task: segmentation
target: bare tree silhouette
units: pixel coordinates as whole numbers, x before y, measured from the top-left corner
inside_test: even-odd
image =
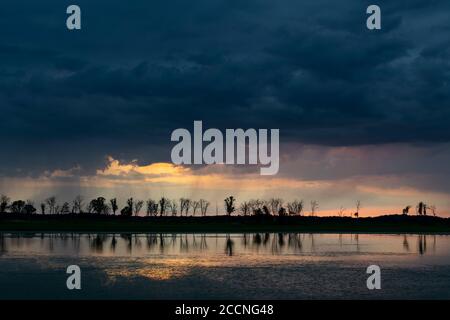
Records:
[[[243,202],[240,204],[239,211],[243,214],[241,215],[246,216],[250,214],[250,210],[251,208],[249,202]]]
[[[272,215],[271,214],[270,211],[267,206],[268,205],[263,205],[262,210],[263,215],[268,216]]]
[[[70,212],[70,206],[68,202],[64,202],[61,207],[60,209],[60,213],[63,214],[69,214]]]
[[[280,207],[278,211],[278,215],[281,217],[282,216],[287,216],[287,212],[285,208],[284,207]]]
[[[315,200],[310,202],[311,212],[311,216],[315,216],[317,210],[319,206],[318,202]]]
[[[191,205],[191,200],[186,198],[180,198],[180,215],[182,216],[184,212],[187,217],[188,213],[188,212]]]
[[[263,213],[262,209],[264,205],[264,203],[262,200],[258,199],[253,199],[248,202],[250,207],[250,209],[253,215],[262,215]]]
[[[107,214],[109,210],[109,208],[106,204],[106,199],[103,197],[99,197],[96,199],[91,200],[90,205],[89,203],[89,208],[91,211],[92,212],[96,214]]]
[[[282,199],[278,198],[272,198],[269,200],[269,204],[271,211],[272,215],[274,215],[278,214],[281,207],[282,207],[283,201]]]
[[[84,204],[84,200],[82,196],[81,195],[77,195],[79,196],[76,196],[72,203],[72,212],[75,213],[82,213],[83,208]]]
[[[341,217],[343,217],[345,213],[346,209],[342,206],[341,206],[338,212],[338,216]]]
[[[139,200],[137,201],[136,202],[134,208],[134,215],[137,216],[139,215],[140,211],[142,208],[144,204],[144,201],[140,200]]]
[[[127,201],[127,206],[124,207],[121,211],[121,215],[126,216],[132,216],[134,204],[133,198],[129,198]]]
[[[356,203],[356,213],[355,211],[354,215],[357,219],[359,216],[359,212],[361,207],[361,203],[360,200],[357,200]]]
[[[26,203],[22,200],[16,200],[11,203],[10,208],[11,212],[15,214],[19,214],[24,212],[24,208]]]
[[[232,196],[230,196],[225,199],[224,198],[226,212],[229,217],[235,210],[235,198]]]
[[[303,210],[303,200],[297,201],[299,200],[295,200],[293,201],[288,203],[287,206],[289,215],[301,215],[301,214]]]
[[[45,215],[46,211],[46,204],[45,203],[41,203],[40,208],[41,206],[41,214],[44,215]]]
[[[428,207],[432,213],[434,217],[435,215],[436,217],[436,207],[435,205],[432,205],[428,206]]]
[[[174,200],[173,200],[169,202],[169,205],[172,216],[176,216],[177,215],[178,207],[177,202]]]
[[[5,213],[8,208],[10,202],[10,198],[5,195],[2,194],[0,197],[0,213]]]
[[[207,210],[210,204],[210,202],[204,199],[200,199],[199,203],[202,216],[206,216]]]
[[[159,200],[160,217],[161,216],[165,216],[168,207],[169,201],[167,198],[163,197]]]
[[[27,200],[23,211],[24,211],[24,213],[29,215],[34,214],[35,214],[37,210],[36,209],[33,202],[29,200]]]
[[[402,211],[403,216],[404,215],[408,215],[409,211],[411,208],[411,206],[410,205],[406,206]]]
[[[116,198],[112,198],[111,200],[110,198],[110,205],[113,215],[116,215],[116,213],[118,209],[117,199]]]
[[[423,202],[421,201],[417,204],[416,209],[416,213],[419,215],[426,215],[426,204]]]
[[[197,215],[196,214],[196,212],[200,205],[199,201],[194,200],[194,201],[191,202],[191,207],[193,212],[193,216]]]
[[[147,208],[147,216],[157,216],[158,212],[158,203],[152,199],[148,199],[146,202]]]
[[[57,197],[53,196],[46,199],[45,202],[48,205],[49,209],[49,213],[51,214],[55,214],[57,213],[56,206],[56,198]]]

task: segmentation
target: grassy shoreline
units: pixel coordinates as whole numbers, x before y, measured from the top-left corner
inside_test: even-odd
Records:
[[[203,232],[207,233],[212,232],[237,233],[242,232],[291,232],[344,233],[348,232],[357,233],[421,233],[450,234],[450,219],[427,216],[413,216],[391,215],[367,218],[315,217],[244,217],[236,216],[232,217],[224,216],[192,217],[131,217],[87,215],[38,215],[30,216],[5,214],[0,216],[0,232],[134,232]]]

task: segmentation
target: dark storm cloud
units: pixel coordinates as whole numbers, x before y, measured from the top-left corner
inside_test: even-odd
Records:
[[[65,10],[70,1],[5,1],[0,12],[0,108],[1,114],[0,141],[9,155],[0,159],[2,173],[36,174],[50,168],[69,168],[79,164],[90,171],[103,162],[107,153],[123,159],[139,158],[149,162],[167,160],[170,153],[170,132],[177,127],[191,127],[193,120],[203,120],[205,126],[224,128],[242,127],[281,128],[282,140],[323,145],[346,145],[427,142],[449,142],[450,98],[450,53],[448,15],[450,4],[447,0],[418,1],[377,1],[382,9],[382,30],[373,32],[365,29],[366,7],[372,3],[361,1],[338,2],[329,0],[285,1],[252,0],[164,1],[76,1],[82,8],[82,31],[68,32],[65,27]]]

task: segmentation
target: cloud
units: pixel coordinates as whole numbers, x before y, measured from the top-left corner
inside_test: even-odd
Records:
[[[128,164],[122,164],[117,160],[111,157],[107,157],[109,162],[106,168],[97,171],[97,176],[118,176],[122,177],[135,176],[149,177],[168,176],[181,176],[187,174],[191,171],[189,168],[185,168],[181,166],[175,165],[171,163],[154,163],[149,165],[143,166],[139,166],[136,160]]]
[[[12,143],[11,152],[18,154],[37,140],[43,145],[42,151],[33,149],[33,154],[46,152],[59,140],[72,145],[65,152],[75,157],[81,147],[94,139],[101,142],[96,158],[144,147],[168,146],[170,130],[191,125],[193,120],[200,119],[214,127],[251,127],[282,128],[283,139],[313,144],[339,146],[423,141],[434,144],[449,141],[450,135],[447,124],[450,119],[448,82],[450,69],[447,21],[442,14],[450,9],[448,1],[434,1],[429,4],[380,2],[383,12],[383,30],[375,34],[365,29],[365,4],[356,2],[343,5],[329,1],[289,1],[282,4],[271,1],[246,1],[245,5],[237,2],[216,0],[187,4],[183,1],[148,3],[142,0],[130,5],[115,1],[102,2],[80,1],[85,20],[82,31],[69,33],[56,22],[64,8],[45,1],[38,5],[28,4],[19,23],[13,22],[17,4],[9,3],[1,15],[13,26],[2,32],[0,88],[1,112],[8,120],[0,129],[2,143]],[[94,163],[85,163],[82,167],[93,167]],[[428,14],[418,15],[419,8]],[[147,157],[148,161],[163,160]],[[19,45],[15,39],[24,39]],[[103,13],[106,4],[108,14]]]
[[[44,176],[46,176],[52,178],[71,178],[75,176],[81,169],[81,167],[79,166],[78,166],[65,170],[58,169],[51,172],[48,171],[44,172]]]

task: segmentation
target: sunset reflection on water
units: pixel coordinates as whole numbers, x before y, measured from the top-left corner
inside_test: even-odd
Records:
[[[431,297],[450,298],[450,235],[376,234],[303,234],[259,233],[237,234],[110,234],[106,233],[84,234],[29,233],[25,234],[6,233],[0,235],[0,285],[9,289],[0,293],[1,298],[36,297],[52,298],[72,296],[64,290],[65,269],[72,264],[79,265],[87,282],[83,291],[73,298],[119,298],[123,299],[160,298],[338,298],[426,298]],[[383,271],[383,291],[369,295],[365,286],[366,268],[372,264],[380,265]],[[29,292],[16,284],[24,281],[34,289]],[[47,286],[40,286],[43,276]]]

